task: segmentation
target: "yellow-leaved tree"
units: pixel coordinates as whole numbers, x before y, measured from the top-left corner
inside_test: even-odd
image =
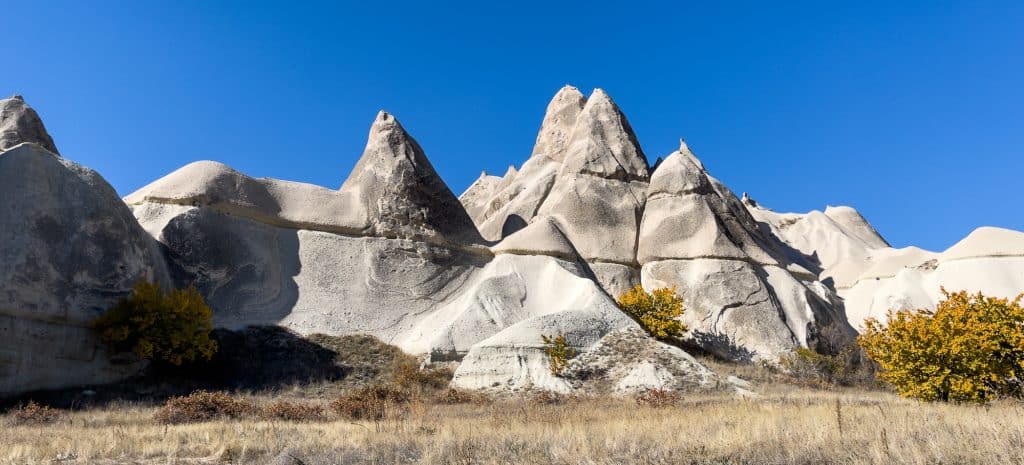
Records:
[[[1024,308],[1020,306],[1022,295],[1012,300],[988,297],[981,294],[969,294],[965,291],[951,293],[942,288],[944,298],[935,309],[889,311],[884,324],[875,319],[865,321],[865,330],[858,340],[870,358],[879,364],[882,370],[879,376],[894,386],[900,395],[929,401],[979,402],[983,403],[1002,396],[1021,397],[1024,374]]]
[[[143,359],[166,362],[176,365],[202,358],[209,360],[217,350],[217,342],[210,337],[212,329],[212,311],[195,288],[177,289],[165,294],[158,284],[141,281],[134,286],[130,296],[119,300],[112,308],[93,322],[93,327],[102,341],[118,352],[133,352]]]
[[[655,338],[662,339],[676,338],[680,337],[687,331],[687,327],[680,322],[678,318],[684,313],[683,298],[677,294],[675,288],[666,288],[656,289],[648,294],[641,285],[637,285],[617,298],[619,307]]]

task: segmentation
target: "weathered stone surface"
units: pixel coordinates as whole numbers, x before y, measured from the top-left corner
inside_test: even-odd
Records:
[[[799,279],[813,279],[813,275],[799,264],[788,262],[780,244],[773,244],[731,191],[708,174],[683,142],[680,149],[666,158],[652,177],[640,232],[638,261],[643,264],[641,276],[644,288],[676,287],[685,300],[687,310],[682,320],[691,328],[688,338],[706,349],[731,359],[776,361],[780,356],[798,347],[832,350],[852,342],[853,330],[846,323],[841,304],[830,296],[826,288],[810,287]]]
[[[113,188],[97,173],[66,160],[33,143],[23,143],[0,154],[0,243],[0,395],[34,389],[56,388],[115,380],[133,372],[139,366],[129,358],[115,364],[89,329],[90,323],[120,298],[127,295],[136,282],[143,279],[168,284],[169,277],[156,244],[136,222],[127,206],[122,203]]]
[[[632,327],[610,332],[591,347],[570,361],[563,376],[576,391],[591,394],[630,394],[653,389],[681,392],[735,390],[735,386],[723,379],[680,348],[662,343],[650,337],[639,328]]]
[[[482,239],[476,227],[462,205],[435,171],[418,144],[392,115],[381,111],[372,125],[364,153],[341,188],[340,193],[353,201],[352,207],[366,213],[365,222],[359,225],[366,235],[419,240],[430,242],[481,243]]]
[[[55,154],[59,154],[54,142],[46,130],[42,121],[34,109],[27,105],[21,96],[16,95],[10,98],[0,100],[0,151],[7,150],[22,143],[29,142],[34,143]]]
[[[550,193],[538,212],[538,216],[550,216],[557,219],[563,230],[585,260],[610,262],[629,265],[636,263],[637,232],[645,201],[648,173],[647,161],[625,117],[604,91],[596,89],[579,115],[571,134],[565,158]]]

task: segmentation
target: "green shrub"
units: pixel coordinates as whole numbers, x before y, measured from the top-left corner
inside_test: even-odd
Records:
[[[689,329],[678,320],[684,314],[683,299],[676,293],[675,288],[667,288],[657,289],[650,293],[646,292],[641,285],[637,285],[621,295],[618,300],[619,307],[653,337],[661,340],[681,337]]]
[[[568,360],[575,356],[576,352],[568,343],[564,335],[560,334],[556,336],[541,335],[544,347],[543,350],[549,359],[550,369],[551,373],[556,376],[561,376],[567,366]]]
[[[167,362],[176,365],[202,358],[209,360],[217,350],[217,343],[209,336],[212,329],[212,312],[194,287],[164,293],[158,284],[143,281],[136,284],[130,296],[122,299],[92,324],[102,341],[118,352],[132,352],[144,359]]]

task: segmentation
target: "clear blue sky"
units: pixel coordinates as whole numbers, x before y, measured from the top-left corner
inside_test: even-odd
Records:
[[[5,3],[0,92],[21,94],[41,113],[64,156],[100,171],[124,195],[193,160],[215,159],[250,174],[339,187],[360,155],[370,123],[380,108],[393,112],[422,144],[432,162],[457,195],[484,169],[498,173],[528,157],[548,99],[564,84],[604,88],[626,112],[651,161],[672,151],[683,136],[712,173],[738,193],[746,191],[763,204],[779,211],[806,211],[844,203],[858,208],[893,245],[944,249],[981,224],[1024,229],[1020,192],[1024,138],[1024,2],[984,2],[772,2],[658,5],[642,3],[476,2],[440,7],[421,2],[324,2],[21,2]]]

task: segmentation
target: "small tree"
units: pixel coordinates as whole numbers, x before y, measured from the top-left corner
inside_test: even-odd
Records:
[[[569,359],[575,356],[576,352],[568,343],[564,335],[560,334],[556,336],[541,335],[544,345],[544,352],[549,357],[550,369],[552,374],[556,376],[560,376],[566,368]]]
[[[894,386],[900,395],[929,401],[986,402],[1000,396],[1021,397],[1024,374],[1024,309],[1020,304],[1022,295],[1012,300],[986,297],[980,293],[970,295],[965,291],[950,293],[942,288],[943,298],[934,311],[923,309],[915,311],[905,310],[887,312],[887,322],[883,324],[873,318],[865,321],[865,332],[857,339],[870,358],[881,366],[880,377]]]
[[[679,338],[689,329],[677,319],[684,313],[683,298],[677,294],[675,288],[665,288],[657,289],[650,293],[646,292],[641,285],[637,285],[620,296],[618,300],[619,307],[632,318],[651,335],[658,339]]]
[[[217,343],[210,336],[212,329],[212,312],[196,289],[192,286],[183,290],[173,290],[168,294],[163,292],[158,284],[141,281],[135,285],[130,296],[122,299],[94,322],[93,327],[101,339],[114,350],[120,352],[131,351],[143,359],[167,362],[176,365],[202,358],[209,360],[217,350]]]

